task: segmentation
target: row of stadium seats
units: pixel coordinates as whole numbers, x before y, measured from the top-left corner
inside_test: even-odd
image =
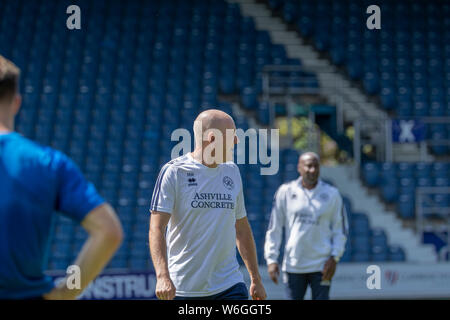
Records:
[[[377,2],[382,12],[382,28],[378,30],[369,30],[366,26],[366,8],[374,3],[368,1],[294,0],[267,0],[271,8],[277,12],[289,23],[294,24],[301,35],[312,40],[315,46],[319,51],[328,53],[331,60],[335,65],[343,66],[351,79],[361,81],[367,94],[380,96],[381,105],[385,110],[392,111],[399,117],[437,117],[450,116],[450,4],[446,1],[399,0],[394,2],[383,0]],[[434,140],[450,139],[450,130],[443,125],[438,125],[436,129],[431,129],[429,137]],[[441,155],[448,154],[450,150],[447,145],[432,147],[432,152]]]
[[[416,188],[425,187],[437,187],[446,188],[450,187],[450,165],[446,162],[424,163],[378,163],[368,162],[363,165],[361,174],[364,181],[369,187],[376,187],[380,189],[381,195],[384,200],[389,203],[396,203],[401,217],[406,218],[414,218],[416,210]],[[419,205],[429,209],[436,208],[436,213],[430,213],[430,215],[439,215],[439,209],[450,207],[450,194],[436,192],[428,196],[423,196],[422,201]]]
[[[4,26],[0,35],[5,45],[2,49],[5,55],[10,56],[23,70],[21,86],[23,92],[32,96],[29,102],[40,98],[50,109],[60,98],[69,103],[94,103],[107,104],[111,95],[119,97],[117,102],[120,106],[128,102],[128,95],[137,95],[137,101],[142,101],[141,95],[152,94],[150,103],[175,109],[187,100],[194,105],[215,105],[218,90],[226,94],[241,93],[244,107],[257,108],[257,94],[261,89],[261,69],[267,64],[302,64],[299,60],[288,60],[284,46],[272,44],[268,32],[256,31],[252,18],[241,16],[237,4],[227,4],[223,1],[197,1],[187,4],[181,1],[157,2],[147,2],[133,1],[129,4],[119,1],[108,2],[107,7],[105,1],[80,1],[80,5],[87,16],[88,25],[80,31],[70,31],[62,27],[65,17],[56,14],[67,2],[46,2],[39,5],[24,0],[19,2],[7,1],[3,11]],[[39,19],[35,33],[27,32],[9,42],[14,36],[8,25],[19,21],[19,28],[30,28],[40,13],[44,13],[49,25]],[[110,77],[113,71],[118,77]],[[62,99],[57,93],[65,93]],[[27,58],[33,61],[26,65]]]

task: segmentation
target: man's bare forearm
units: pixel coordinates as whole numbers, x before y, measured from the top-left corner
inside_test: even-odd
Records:
[[[46,298],[53,299],[75,299],[96,277],[103,269],[110,260],[121,243],[123,239],[123,231],[119,220],[116,214],[110,205],[105,204],[98,207],[88,214],[82,222],[83,228],[89,233],[89,237],[84,244],[74,263],[80,270],[80,288],[69,289],[66,284],[66,281],[62,281],[57,287],[46,295]]]
[[[150,248],[152,260],[155,268],[156,276],[159,277],[169,277],[169,273],[167,259],[167,250],[164,231],[157,227],[153,227],[155,228],[150,228],[149,237]]]
[[[113,256],[121,242],[121,239],[116,237],[102,234],[94,234],[89,236],[89,237],[83,246],[81,251],[75,261],[75,265],[79,266],[81,273],[81,288],[80,292],[82,292],[90,282],[94,280],[103,269]]]
[[[247,269],[249,273],[251,280],[254,281],[261,280],[260,274],[259,274],[257,257],[256,248],[252,232],[249,223],[245,223],[247,224],[240,228],[243,230],[237,230],[236,239],[237,247]]]

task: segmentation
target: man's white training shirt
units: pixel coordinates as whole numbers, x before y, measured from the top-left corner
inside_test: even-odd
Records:
[[[285,226],[285,248],[282,266],[282,271],[292,273],[306,273],[322,271],[326,261],[331,255],[340,258],[344,252],[347,236],[348,224],[344,205],[341,197],[337,189],[319,179],[317,186],[310,191],[302,187],[301,178],[281,185],[274,196],[274,201],[268,230],[266,234],[264,252],[267,264],[278,262],[279,253],[282,237],[282,230]]]
[[[176,295],[192,297],[210,296],[224,291],[243,280],[236,257],[236,233],[235,226],[236,220],[246,216],[240,172],[236,164],[232,162],[227,162],[219,165],[215,168],[210,168],[195,160],[190,153],[173,160],[164,165],[160,172],[153,194],[150,210],[171,213],[166,236],[169,274],[176,288]]]

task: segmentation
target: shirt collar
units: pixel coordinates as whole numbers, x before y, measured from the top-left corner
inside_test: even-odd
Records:
[[[322,180],[319,178],[317,183],[315,187],[316,188],[311,189],[307,189],[303,187],[302,182],[302,177],[300,176],[297,180],[298,186],[302,189],[306,191],[314,193],[321,185],[322,184]]]
[[[211,175],[212,176],[217,174],[223,166],[224,164],[222,163],[217,166],[218,167],[212,168],[211,168],[194,159],[191,152],[187,154],[187,158],[199,168],[203,170],[207,175]]]

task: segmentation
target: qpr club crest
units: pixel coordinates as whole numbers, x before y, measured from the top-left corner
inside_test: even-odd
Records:
[[[232,179],[230,177],[226,176],[223,179],[223,183],[224,185],[228,190],[232,190],[234,187],[234,183]]]
[[[319,198],[323,201],[327,201],[329,199],[329,195],[325,193],[323,193],[319,195]]]

